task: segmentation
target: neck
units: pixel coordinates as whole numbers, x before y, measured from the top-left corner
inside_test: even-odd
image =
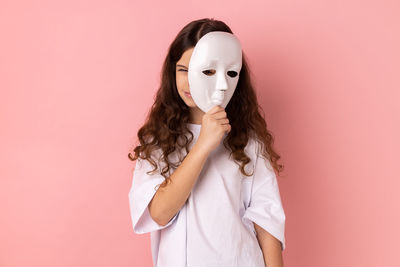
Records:
[[[195,108],[190,108],[190,122],[196,124],[202,124],[202,118],[205,113],[200,109],[197,107],[193,107]]]

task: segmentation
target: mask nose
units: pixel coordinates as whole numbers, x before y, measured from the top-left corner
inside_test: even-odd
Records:
[[[215,90],[213,93],[211,98],[214,105],[221,105],[223,101],[225,96],[225,92],[228,88],[228,84],[225,76],[223,72],[218,73],[217,71],[216,83]]]
[[[228,89],[228,84],[225,76],[224,73],[220,72],[222,73],[218,73],[217,77],[216,86],[216,90],[220,90],[225,91]]]

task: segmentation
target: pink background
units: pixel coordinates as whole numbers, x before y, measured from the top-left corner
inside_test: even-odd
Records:
[[[169,45],[179,30],[191,20],[212,17],[225,21],[239,38],[249,61],[260,102],[265,111],[268,126],[276,138],[275,146],[286,167],[283,176],[278,179],[287,219],[286,230],[287,248],[284,252],[285,266],[309,267],[358,266],[400,266],[398,241],[400,237],[399,190],[400,82],[400,5],[398,1],[181,1],[59,1],[21,1],[1,0],[0,5],[0,120],[1,124],[0,193],[0,267],[27,266],[151,266],[150,236],[133,234],[129,213],[128,198],[134,164],[126,157],[136,140],[136,133],[150,106],[158,86],[160,69]]]

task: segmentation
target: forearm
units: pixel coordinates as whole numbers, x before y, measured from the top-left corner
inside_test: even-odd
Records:
[[[266,267],[284,267],[283,263],[282,252],[281,242],[261,227],[259,226],[255,223],[253,223],[257,234],[257,239],[261,248],[263,253],[264,261]]]
[[[159,225],[166,225],[182,207],[188,198],[195,183],[198,177],[209,154],[207,150],[198,145],[194,144],[192,148],[186,156],[178,168],[174,171],[170,177],[172,183],[168,183],[164,188],[159,187],[152,200],[149,204],[149,210],[152,217]]]

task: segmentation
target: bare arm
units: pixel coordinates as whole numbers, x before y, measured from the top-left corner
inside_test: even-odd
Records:
[[[171,183],[167,184],[164,188],[159,187],[153,198],[149,204],[149,211],[152,218],[160,225],[166,225],[182,207],[188,198],[197,179],[210,152],[216,148],[220,142],[225,132],[229,132],[231,128],[225,110],[219,106],[215,106],[202,116],[202,125],[198,139],[178,168],[174,171],[170,177]]]
[[[196,143],[189,152],[178,168],[174,171],[170,177],[171,181],[166,187],[158,189],[153,198],[149,204],[149,209],[151,217],[160,225],[166,225],[183,206],[190,194],[193,187],[210,152],[207,149]]]
[[[281,242],[261,227],[255,223],[253,223],[257,234],[257,237],[258,241],[263,253],[265,265],[267,267],[284,267],[283,263],[282,252]]]

